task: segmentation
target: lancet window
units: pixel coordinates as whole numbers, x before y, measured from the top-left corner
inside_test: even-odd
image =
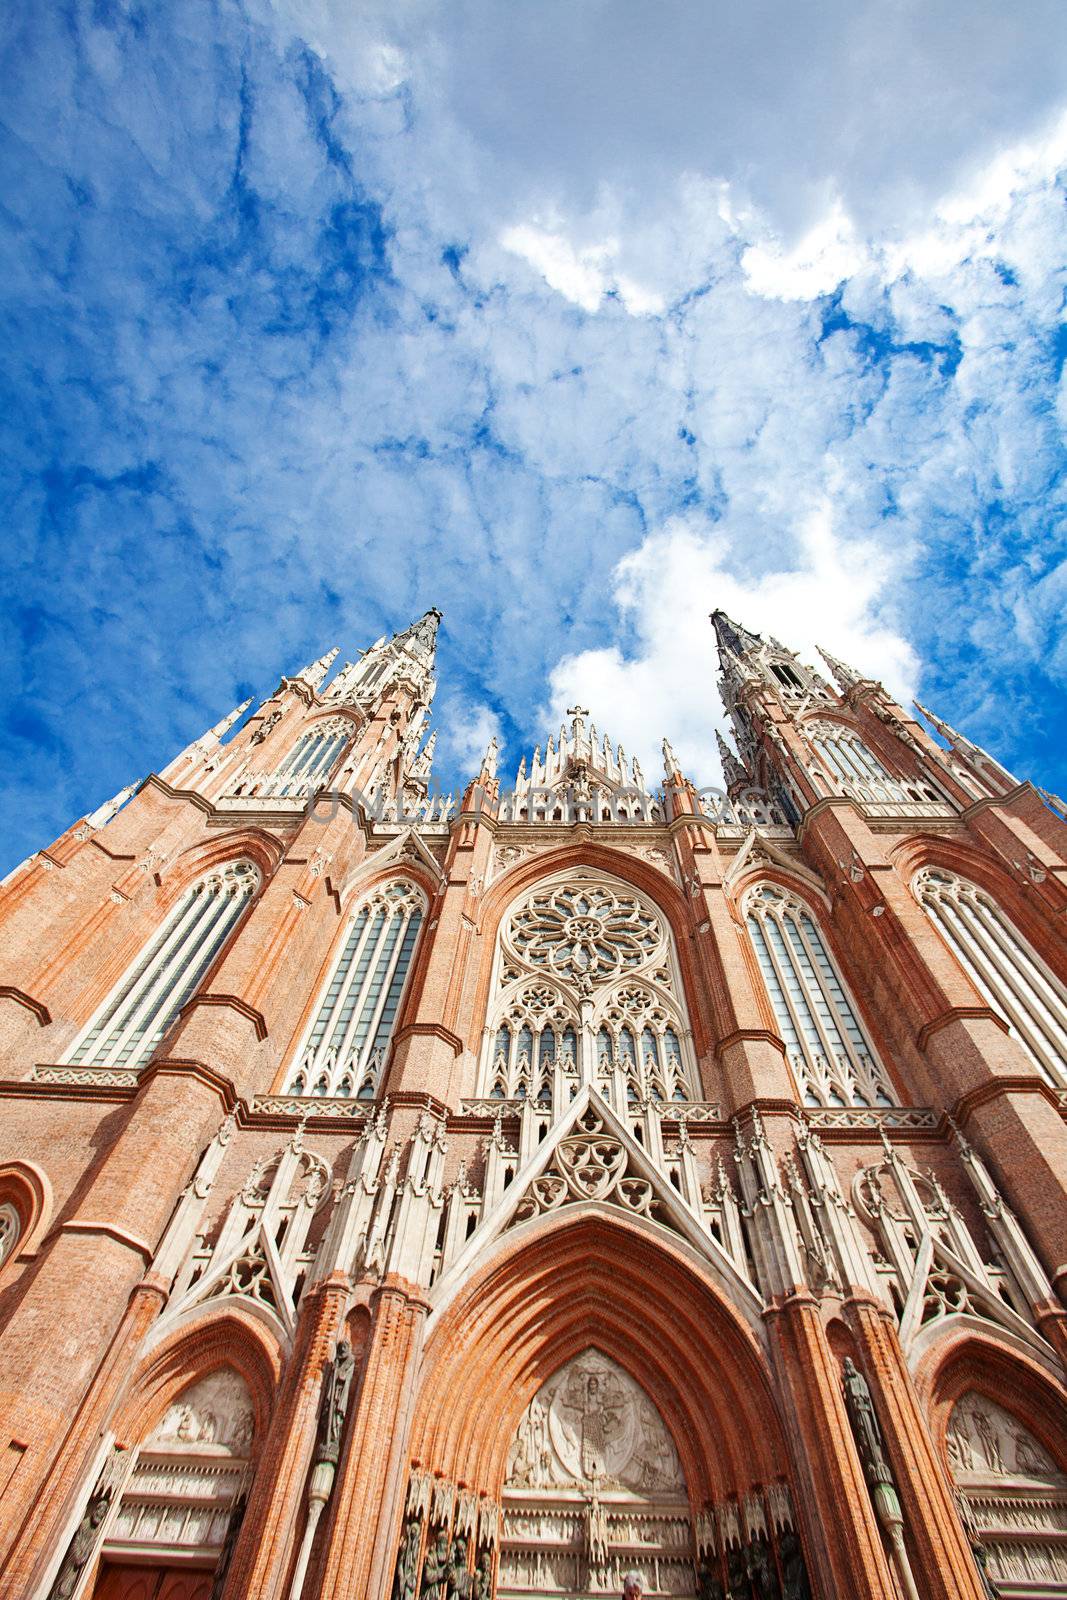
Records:
[[[1044,1080],[1057,1087],[1067,1087],[1067,988],[1047,969],[1030,946],[1013,927],[990,896],[970,882],[946,870],[929,868],[918,874],[913,887],[918,898],[942,936],[991,1006],[1008,1022],[1010,1030],[1027,1051]]]
[[[872,781],[882,783],[896,781],[853,728],[831,722],[808,724],[805,731],[814,749],[824,762],[829,775],[845,782],[868,783]]]
[[[421,892],[407,879],[395,878],[382,884],[357,908],[302,1047],[287,1092],[298,1095],[375,1098],[387,1051],[426,907]]]
[[[689,1034],[670,935],[657,911],[626,885],[590,874],[564,876],[541,885],[524,897],[504,920],[498,944],[482,1074],[482,1094],[499,1099],[528,1099],[557,1111],[574,1097],[581,1082],[592,1081],[617,1108],[650,1100],[692,1100],[696,1095]]]
[[[337,760],[352,734],[352,724],[343,718],[317,723],[303,733],[278,770],[272,790],[275,795],[306,794],[325,783],[331,775]]]
[[[776,884],[764,883],[755,886],[746,897],[744,910],[748,930],[790,1064],[805,1104],[813,1106],[888,1105],[895,1103],[890,1082],[871,1045],[807,905]]]
[[[109,1067],[139,1067],[145,1064],[215,960],[261,884],[260,875],[252,861],[238,860],[208,875],[187,890],[165,920],[161,929],[122,980],[67,1059],[70,1063]]]

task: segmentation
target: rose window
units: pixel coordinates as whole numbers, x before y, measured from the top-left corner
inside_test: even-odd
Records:
[[[510,944],[530,966],[584,987],[588,983],[601,984],[650,960],[663,939],[657,920],[635,897],[616,893],[605,886],[559,885],[535,896],[513,917],[509,930]]]

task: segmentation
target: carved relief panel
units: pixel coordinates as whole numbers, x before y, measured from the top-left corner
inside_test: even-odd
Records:
[[[973,1392],[963,1396],[953,1409],[947,1436],[949,1461],[974,1541],[984,1550],[988,1572],[1002,1596],[1067,1596],[1067,1477],[1020,1420],[985,1396]]]
[[[551,1377],[534,1396],[519,1423],[509,1456],[505,1483],[498,1593],[502,1600],[537,1593],[603,1595],[621,1592],[623,1575],[632,1568],[642,1573],[646,1594],[689,1595],[694,1589],[692,1532],[684,1477],[675,1447],[656,1408],[634,1380],[611,1359],[591,1347]]]

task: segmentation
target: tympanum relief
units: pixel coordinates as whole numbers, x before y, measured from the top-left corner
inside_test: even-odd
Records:
[[[989,1574],[1004,1597],[1028,1595],[1067,1596],[1067,1476],[1020,1420],[985,1396],[973,1392],[963,1396],[953,1409],[946,1440],[949,1461],[973,1539],[984,1549]]]
[[[528,1405],[520,1421],[508,1457],[498,1593],[503,1596],[543,1592],[598,1595],[621,1591],[623,1573],[635,1567],[643,1573],[646,1594],[687,1595],[693,1592],[692,1534],[684,1480],[676,1449],[657,1410],[638,1384],[610,1358],[590,1348],[546,1381]]]
[[[239,1373],[224,1367],[190,1387],[170,1405],[157,1426],[140,1447],[114,1519],[106,1529],[105,1554],[158,1559],[165,1554],[213,1567],[225,1544],[235,1503],[245,1483],[254,1436],[254,1413],[248,1389]]]

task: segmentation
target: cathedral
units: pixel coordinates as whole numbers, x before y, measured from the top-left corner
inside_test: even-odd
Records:
[[[233,714],[17,867],[0,890],[0,1600],[612,1600],[967,1600],[1067,1596],[1067,832],[1062,805],[924,709],[902,709],[879,684],[828,655],[817,671],[779,641],[712,614],[732,743],[720,740],[724,787],[699,789],[665,742],[663,778],[651,778],[578,706],[505,778],[493,742],[461,796],[437,792],[431,724],[438,612],[340,665],[334,650]]]

